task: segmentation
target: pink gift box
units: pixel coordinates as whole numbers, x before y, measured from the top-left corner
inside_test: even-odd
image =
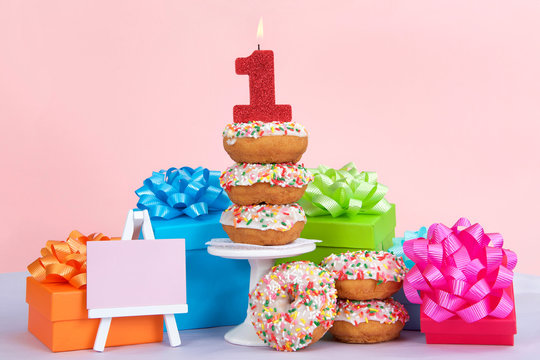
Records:
[[[426,336],[426,343],[431,344],[468,344],[491,345],[514,345],[514,336],[517,332],[515,307],[506,318],[502,319],[491,317],[487,317],[472,323],[468,323],[456,316],[441,322],[437,322],[428,317],[423,311],[423,306],[422,304],[420,318],[421,330]],[[513,284],[505,290],[514,302]]]

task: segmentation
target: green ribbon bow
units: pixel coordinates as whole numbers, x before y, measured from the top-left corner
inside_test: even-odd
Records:
[[[347,164],[338,170],[321,165],[316,169],[309,169],[314,176],[314,181],[309,184],[305,193],[299,202],[308,216],[319,216],[331,214],[334,218],[343,215],[356,215],[360,213],[369,214],[380,214],[384,213],[390,209],[390,203],[384,197],[388,190],[387,187],[377,182],[377,176],[376,172],[359,172],[353,162]]]

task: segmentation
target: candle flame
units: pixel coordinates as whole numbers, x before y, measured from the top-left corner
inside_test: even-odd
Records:
[[[263,37],[263,18],[261,17],[258,24],[257,31],[257,38],[259,44],[262,41]]]

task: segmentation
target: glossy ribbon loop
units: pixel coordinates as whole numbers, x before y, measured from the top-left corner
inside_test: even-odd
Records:
[[[390,209],[390,204],[384,197],[388,191],[387,187],[377,182],[377,174],[374,172],[359,172],[353,163],[350,163],[338,170],[321,165],[316,169],[309,169],[314,176],[314,181],[309,183],[305,193],[299,202],[308,216],[317,216],[330,215],[334,217],[345,215],[353,216],[360,213],[373,214],[380,214],[384,213]]]
[[[27,267],[32,277],[38,281],[43,282],[68,282],[76,288],[81,288],[86,285],[86,243],[89,241],[101,241],[112,240],[109,237],[95,233],[85,236],[78,231],[73,230],[66,241],[47,241],[46,247],[41,250],[42,257],[37,259]],[[115,240],[120,238],[111,238]]]
[[[403,243],[403,252],[415,265],[404,278],[404,293],[411,302],[424,304],[424,313],[434,320],[439,322],[457,316],[470,323],[488,316],[506,318],[512,310],[514,305],[509,295],[503,290],[512,284],[514,269],[517,263],[517,257],[514,252],[502,248],[503,240],[501,234],[486,234],[479,224],[472,225],[467,219],[461,217],[451,229],[441,224],[433,224],[427,232],[427,240],[421,237],[407,240]]]
[[[427,237],[427,227],[422,227],[417,231],[405,231],[404,236],[402,237],[397,237],[393,238],[393,245],[387,250],[398,257],[402,257],[408,269],[410,269],[414,266],[414,262],[406,256],[403,248],[404,244],[407,240],[410,240]]]
[[[167,170],[161,170],[145,180],[142,187],[134,192],[140,197],[136,207],[142,210],[147,209],[152,219],[164,219],[168,220],[182,215],[186,215],[192,218],[207,214],[211,211],[218,211],[226,209],[230,204],[229,198],[219,184],[220,171],[211,171],[202,167],[194,169],[188,167],[176,168],[172,167]]]

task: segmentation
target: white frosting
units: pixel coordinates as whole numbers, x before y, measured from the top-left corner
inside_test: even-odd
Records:
[[[222,213],[220,223],[224,225],[233,226],[237,228],[247,228],[261,230],[271,230],[286,231],[291,229],[295,223],[301,221],[306,222],[306,216],[301,206],[295,203],[284,205],[269,205],[265,204],[257,205],[241,206],[233,204]]]
[[[327,329],[332,325],[335,314],[337,294],[333,280],[327,272],[312,263],[304,261],[287,263],[276,266],[259,281],[249,296],[249,317],[259,337],[266,343],[278,350],[285,351],[294,351],[307,346],[311,343],[313,334],[316,328],[320,327]]]
[[[370,321],[376,321],[380,323],[392,324],[398,321],[404,323],[409,320],[408,314],[403,305],[391,298],[383,300],[372,300],[362,301],[346,300],[338,299],[338,308],[335,321],[346,321],[356,326],[362,323],[367,323]]]
[[[385,282],[391,281],[398,282],[402,281],[408,270],[405,265],[402,258],[398,257],[391,253],[383,251],[377,251],[361,250],[354,252],[347,252],[340,254],[332,254],[322,260],[321,266],[331,273],[338,280],[359,280],[370,279]]]
[[[302,165],[289,163],[267,164],[245,163],[236,163],[225,170],[220,177],[220,182],[221,186],[228,190],[233,186],[250,186],[256,183],[266,183],[272,186],[291,187],[300,188],[306,186],[309,182],[313,181],[313,175]]]
[[[245,138],[243,137],[258,138],[264,136],[282,136],[287,135],[291,136],[304,137],[308,136],[307,132],[304,126],[298,123],[292,122],[270,122],[254,121],[252,122],[227,124],[223,132],[223,137],[226,138],[226,142],[228,145],[232,145],[236,142],[236,138]]]

